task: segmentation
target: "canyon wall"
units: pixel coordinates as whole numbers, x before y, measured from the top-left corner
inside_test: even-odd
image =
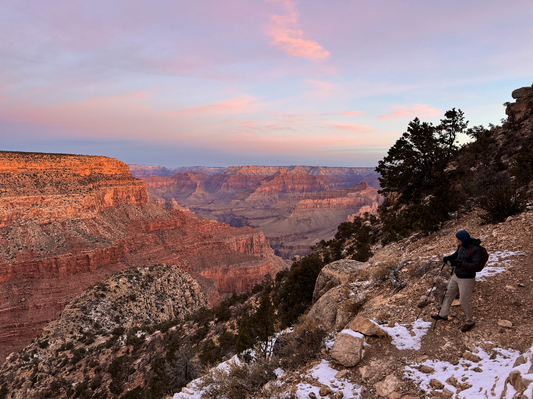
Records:
[[[125,164],[112,158],[78,155],[0,152],[0,299],[0,363],[4,361],[6,355],[23,347],[39,334],[45,324],[57,318],[66,304],[87,287],[118,271],[134,266],[148,266],[154,264],[173,264],[189,272],[198,282],[211,305],[236,290],[240,292],[248,290],[261,281],[265,273],[275,273],[285,267],[286,263],[274,254],[261,232],[249,227],[233,228],[226,224],[200,218],[186,210],[164,209],[148,201],[148,195],[143,182],[134,178]]]
[[[236,226],[251,226],[261,230],[276,253],[287,259],[308,253],[310,247],[322,239],[332,238],[339,224],[365,212],[374,213],[381,202],[381,198],[376,191],[379,187],[378,175],[373,168],[350,168],[295,166],[234,166],[224,169],[222,173],[193,172],[177,173],[171,176],[146,176],[151,173],[157,174],[158,167],[147,166],[144,170],[141,165],[135,165],[136,174],[142,175],[151,201],[162,206],[175,209],[186,207],[197,214]]]

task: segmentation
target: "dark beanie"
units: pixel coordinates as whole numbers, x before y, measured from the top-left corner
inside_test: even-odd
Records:
[[[460,240],[463,244],[463,245],[467,245],[470,242],[471,238],[468,232],[464,230],[459,230],[456,234],[456,238]]]

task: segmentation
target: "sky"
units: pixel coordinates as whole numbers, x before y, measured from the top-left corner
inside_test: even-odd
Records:
[[[471,125],[500,124],[505,115],[504,102],[512,101],[512,90],[533,84],[533,4],[530,0],[454,0],[438,1],[416,0],[161,0],[155,1],[139,0],[1,0],[0,5],[0,150],[51,152],[110,156],[130,164],[143,164],[167,166],[300,165],[375,167],[415,117],[438,125],[446,110],[454,108],[463,110]]]

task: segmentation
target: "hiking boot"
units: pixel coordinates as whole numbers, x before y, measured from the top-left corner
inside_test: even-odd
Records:
[[[438,314],[434,314],[436,315],[431,315],[430,317],[435,320],[442,320],[447,321],[448,319],[448,317],[443,317]]]
[[[461,329],[462,332],[467,332],[471,330],[475,325],[475,323],[471,324],[465,324]]]

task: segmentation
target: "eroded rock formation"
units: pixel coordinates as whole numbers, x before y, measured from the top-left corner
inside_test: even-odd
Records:
[[[303,255],[309,251],[309,247],[322,239],[332,238],[339,224],[356,215],[375,212],[382,198],[376,193],[379,186],[376,173],[373,168],[342,168],[295,166],[288,167],[240,166],[228,167],[221,173],[199,173],[195,172],[179,173],[172,176],[159,176],[143,177],[151,173],[159,173],[157,167],[147,167],[143,169],[138,165],[134,165],[133,169],[145,182],[151,201],[169,208],[177,209],[181,206],[188,207],[196,213],[235,226],[248,225],[259,229],[264,232],[271,246],[282,256],[289,259],[296,255]]]
[[[6,355],[21,348],[38,335],[45,324],[57,318],[67,303],[87,287],[118,271],[134,266],[145,266],[157,263],[174,264],[187,271],[199,282],[206,297],[211,305],[224,295],[248,290],[267,273],[275,273],[286,265],[281,259],[275,256],[262,233],[249,227],[235,228],[210,220],[202,220],[189,212],[163,208],[148,202],[148,196],[143,182],[134,178],[125,164],[114,159],[103,157],[55,154],[0,152],[0,299],[0,363],[4,361]]]

